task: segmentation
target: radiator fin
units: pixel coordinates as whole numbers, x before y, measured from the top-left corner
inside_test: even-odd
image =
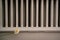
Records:
[[[24,30],[30,30],[30,29],[35,30],[44,30],[46,27],[46,31],[47,30],[51,29],[49,30],[53,29],[51,30],[55,29],[54,30],[60,27],[60,10],[59,12],[60,8],[59,4],[60,6],[60,1],[58,0],[2,0],[2,16],[3,22],[2,20],[3,26],[2,28],[16,28],[16,27],[20,28]],[[25,28],[26,28],[27,29],[25,29]],[[33,28],[34,28],[35,29],[33,29]]]

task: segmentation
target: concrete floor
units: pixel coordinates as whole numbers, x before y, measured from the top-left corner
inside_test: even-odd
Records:
[[[18,34],[17,35],[13,33],[0,33],[0,40],[60,40],[60,33],[50,33],[38,32],[40,33],[36,32],[38,33],[34,32],[35,33],[31,32],[22,32]]]

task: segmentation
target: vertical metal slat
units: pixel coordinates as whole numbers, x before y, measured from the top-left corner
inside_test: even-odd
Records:
[[[8,5],[7,0],[5,0],[5,9],[6,21],[6,27],[8,27]]]
[[[36,27],[38,27],[38,0],[36,2]]]
[[[53,27],[53,0],[51,0],[51,27]]]
[[[21,0],[21,27],[23,27],[23,0]]]
[[[46,27],[48,27],[48,2],[50,1],[46,0]]]
[[[58,0],[56,0],[56,27],[58,27]]]
[[[43,27],[43,8],[44,10],[43,5],[43,0],[41,0],[41,27]]]
[[[26,0],[26,25],[28,28],[28,0]]]
[[[33,27],[33,0],[31,0],[31,27]]]
[[[13,27],[13,0],[11,0],[11,27]]]
[[[18,0],[16,0],[16,27],[18,27]]]

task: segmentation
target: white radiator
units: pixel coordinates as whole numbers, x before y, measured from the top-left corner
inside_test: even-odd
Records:
[[[59,10],[58,10],[60,6],[59,7],[59,3],[60,1],[58,0],[2,0],[2,27],[0,27],[0,31],[14,31],[17,27],[19,30],[20,31],[60,31],[59,22],[59,17],[58,19],[59,15],[58,17],[59,13],[58,14]]]

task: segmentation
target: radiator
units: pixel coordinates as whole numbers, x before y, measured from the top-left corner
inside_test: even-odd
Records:
[[[60,5],[59,7],[60,3],[59,4],[60,1],[58,0],[2,0],[2,26],[0,27],[0,31],[14,31],[17,27],[19,30],[20,31],[60,31],[60,14],[59,9],[60,11]]]

